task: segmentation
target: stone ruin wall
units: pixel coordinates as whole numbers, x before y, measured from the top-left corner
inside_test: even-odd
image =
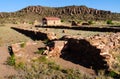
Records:
[[[113,55],[114,53],[112,52],[110,52],[116,48],[120,47],[120,33],[112,33],[110,34],[105,34],[99,35],[99,34],[94,36],[88,37],[82,38],[84,37],[69,36],[65,36],[62,38],[62,42],[61,40],[53,41],[54,43],[55,44],[51,47],[47,46],[48,50],[47,51],[46,49],[47,53],[46,52],[43,54],[47,54],[48,57],[63,57],[61,58],[66,59],[71,61],[77,60],[75,61],[78,61],[74,63],[79,63],[79,61],[83,63],[82,64],[88,63],[89,64],[86,64],[87,67],[91,67],[89,66],[92,65],[99,64],[93,68],[97,68],[98,66],[111,68],[112,64],[113,64],[117,61],[115,61],[115,57]],[[71,57],[73,57],[73,60],[71,59],[69,55],[71,55]],[[90,62],[93,61],[93,63],[89,63],[87,62]],[[120,53],[120,51],[116,51],[119,53]],[[66,57],[64,56],[68,56],[68,58]],[[73,56],[74,54],[76,56]],[[97,62],[99,63],[94,63]]]
[[[98,69],[105,68],[111,68],[112,65],[116,62],[118,62],[115,59],[114,55],[115,53],[111,51],[113,50],[120,47],[120,33],[108,33],[99,35],[99,34],[94,36],[88,37],[84,37],[84,38],[80,36],[79,37],[77,36],[64,36],[60,39],[56,40],[53,38],[58,39],[54,37],[56,36],[54,35],[56,34],[51,34],[41,33],[39,34],[44,34],[46,39],[47,37],[50,41],[52,38],[53,42],[46,46],[47,51],[46,49],[43,54],[47,55],[48,59],[50,57],[60,57],[66,60],[68,60],[74,63],[79,64],[80,64],[86,67],[91,68],[91,67],[95,69],[98,68]],[[117,53],[119,54],[120,52],[118,49]]]

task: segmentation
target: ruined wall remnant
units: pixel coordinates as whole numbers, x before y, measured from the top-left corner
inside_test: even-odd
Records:
[[[16,27],[13,27],[11,28],[29,37],[34,40],[47,40],[45,39],[52,40],[57,39],[56,34],[53,32],[49,32],[45,31],[45,32],[33,29],[20,28]]]
[[[11,47],[12,52],[15,57],[15,59],[16,63],[23,62],[24,63],[25,62],[29,62],[34,59],[39,57],[40,55],[34,53],[39,50],[38,49],[38,48],[42,48],[46,46],[41,42],[37,43],[39,42],[30,41],[26,41],[28,42],[22,42],[13,44],[10,46],[8,47]],[[9,50],[9,52],[10,52],[10,51]]]
[[[108,69],[112,67],[112,66],[116,61],[114,55],[112,54],[115,54],[111,52],[112,50],[118,48],[116,47],[120,47],[120,33],[108,33],[99,35],[99,34],[94,36],[88,37],[68,36],[64,36],[59,40],[54,40],[52,39],[57,39],[54,33],[40,32],[38,31],[34,32],[34,30],[27,30],[15,28],[14,29],[24,34],[33,36],[39,38],[37,37],[44,39],[49,39],[50,41],[51,42],[47,42],[47,44],[45,52],[43,54],[47,55],[49,59],[49,57],[60,57],[64,59],[72,62],[76,64],[79,64],[88,68],[91,68],[96,70],[99,69]],[[15,48],[14,53],[15,51],[19,52],[19,49],[20,47],[16,45],[13,49]],[[21,50],[21,55],[24,54]]]
[[[50,43],[49,43],[47,47],[46,46],[47,50],[43,53],[45,54],[49,57],[60,57],[61,53],[61,51],[62,51],[64,47],[67,42],[68,41],[54,41]]]
[[[96,47],[91,45],[87,40],[83,39],[78,39],[80,40],[72,38],[70,40],[69,38],[67,45],[66,43],[67,48],[64,50],[68,52],[62,54],[61,56],[62,58],[70,61],[74,63],[82,65],[88,68],[99,69],[107,69],[108,67],[108,65],[106,61],[105,62],[105,57],[104,57],[100,55],[101,51],[100,49],[96,48]]]
[[[107,69],[112,68],[110,67],[114,64],[115,60],[113,55],[110,51],[119,46],[120,46],[120,35],[119,35],[120,33],[112,33],[110,34],[105,34],[97,35],[90,37],[84,37],[86,38],[81,37],[69,36],[65,36],[61,39],[65,41],[61,41],[64,42],[65,42],[66,39],[66,43],[62,43],[60,46],[61,46],[61,50],[60,48],[59,51],[57,51],[57,47],[59,47],[59,44],[57,44],[62,42],[60,41],[58,41],[54,42],[55,45],[49,47],[48,45],[48,48],[52,50],[48,51],[47,55],[51,57],[55,57],[55,53],[57,57],[60,57],[66,60],[68,60],[74,63],[82,65],[89,68],[98,69]]]

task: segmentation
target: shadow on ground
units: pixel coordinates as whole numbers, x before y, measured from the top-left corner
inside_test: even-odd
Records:
[[[79,30],[90,31],[103,32],[120,32],[120,26],[115,26],[103,27],[99,28],[101,27],[95,27],[89,26],[91,27],[81,26],[72,27],[64,26],[37,26],[35,27],[42,28],[48,28],[61,29],[66,29]]]
[[[20,33],[21,33],[29,37],[33,40],[44,40],[48,39],[46,34],[41,32],[31,31],[33,30],[28,30],[17,28],[11,27],[11,29],[13,29]]]
[[[73,62],[73,63],[81,65],[85,67],[94,69],[96,72],[101,69],[106,69],[107,71],[108,67],[107,62],[103,60],[106,59],[100,55],[101,50],[96,48],[97,47],[92,46],[89,42],[83,39],[79,40],[71,38],[72,39],[69,39],[67,44],[65,46],[62,51],[62,53],[60,57],[66,60]]]

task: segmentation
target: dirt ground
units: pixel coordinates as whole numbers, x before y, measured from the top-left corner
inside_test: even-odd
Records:
[[[10,56],[8,52],[7,47],[0,47],[0,79],[4,79],[5,76],[12,75],[16,74],[17,72],[14,68],[8,65],[6,65],[7,58],[10,57]]]
[[[32,40],[28,37],[27,37],[24,35],[10,28],[10,27],[15,26],[23,26],[21,25],[17,25],[9,24],[5,24],[7,25],[2,26],[4,25],[1,26],[0,24],[0,79],[4,79],[4,76],[8,75],[12,75],[17,73],[17,71],[12,67],[5,64],[6,61],[9,56],[10,56],[7,49],[7,46],[12,44],[24,41],[24,42]],[[85,72],[86,73],[94,74],[94,71],[90,69],[88,69],[84,67],[73,63],[69,61],[63,60],[65,59],[58,58],[56,59],[54,59],[57,64],[63,66],[61,67],[67,68],[78,69]],[[66,33],[62,33],[63,29],[62,30],[58,29],[57,30],[55,29],[49,29],[50,32],[55,32],[59,38],[63,36],[64,35],[78,35],[85,36],[89,36],[101,33],[102,32],[97,32],[81,31],[67,30]],[[35,49],[36,51],[36,48],[31,46],[31,47],[25,49],[29,51],[27,52],[32,52],[30,51]],[[38,30],[42,30],[45,31],[46,29],[41,28]],[[30,26],[28,25],[27,25],[25,26]]]
[[[23,35],[22,34],[15,31],[10,28],[11,27],[16,25],[9,24],[5,24],[7,25],[0,25],[0,79],[5,79],[5,76],[13,75],[17,73],[17,72],[12,66],[6,65],[7,58],[10,57],[9,53],[8,52],[8,48],[7,47],[12,44],[24,41],[24,42],[27,41],[32,40],[30,38]]]
[[[5,76],[8,76],[13,75],[18,73],[12,66],[6,65],[7,58],[11,56],[9,55],[7,47],[0,47],[0,58],[1,58],[0,62],[1,60],[0,65],[0,79],[5,79]],[[96,75],[95,74],[94,70],[86,68],[77,64],[75,64],[69,61],[67,61],[61,58],[52,58],[53,61],[57,64],[61,66],[62,68],[67,69],[72,69],[79,70],[83,73],[92,75]],[[39,44],[32,46],[28,45],[30,46],[24,48],[27,50],[25,50],[26,52],[24,53],[29,53],[29,57],[31,58],[31,56],[35,56],[33,52],[37,51],[38,48],[42,46],[39,46],[43,44],[42,43],[40,44],[39,42]]]
[[[52,58],[52,59],[55,63],[59,65],[63,68],[76,70],[80,70],[82,73],[90,75],[95,75],[95,71],[91,69],[85,67],[78,64],[75,64],[69,61],[65,60],[61,58]]]
[[[10,54],[9,54],[7,46],[2,46],[4,47],[0,47],[0,79],[4,79],[6,75],[7,76],[13,75],[18,73],[14,68],[14,67],[7,65],[6,60],[7,62],[8,57],[10,57]],[[26,53],[30,56],[27,58],[32,58],[32,55],[34,57],[35,56],[34,52],[38,50],[39,46],[40,47],[45,45],[41,43],[43,42],[38,42],[38,43],[34,45],[30,45],[24,48],[26,49],[25,52]]]

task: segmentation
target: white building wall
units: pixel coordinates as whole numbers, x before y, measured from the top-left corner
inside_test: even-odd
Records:
[[[47,25],[51,25],[49,26],[54,25],[61,25],[61,21],[59,20],[49,20],[48,22],[47,20]]]

